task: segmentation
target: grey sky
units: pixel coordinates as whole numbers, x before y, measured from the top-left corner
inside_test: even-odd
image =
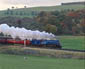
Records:
[[[83,1],[85,0],[0,0],[0,10],[3,9],[5,9],[12,6],[23,7],[25,5],[29,6],[29,7],[42,6],[51,6],[58,5],[65,2],[72,2]]]

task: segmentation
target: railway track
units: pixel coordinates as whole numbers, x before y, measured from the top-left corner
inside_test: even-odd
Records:
[[[58,50],[68,51],[79,52],[85,52],[85,50],[81,50],[71,49],[55,49]]]
[[[52,50],[63,50],[63,51],[72,51],[72,52],[85,52],[85,50],[77,50],[77,49],[63,49],[62,47],[61,49],[58,48],[56,49],[56,48],[43,48],[43,49],[52,49]],[[42,49],[42,48],[41,48]]]
[[[77,52],[85,52],[85,50],[81,50],[71,49],[51,49],[53,50],[57,50],[66,51]],[[46,49],[48,48],[43,48]]]

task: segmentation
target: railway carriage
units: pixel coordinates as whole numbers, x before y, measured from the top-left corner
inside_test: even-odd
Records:
[[[25,40],[15,39],[15,40],[9,37],[0,37],[0,44],[23,44],[24,46],[24,43],[27,47],[31,46],[29,47],[33,47],[46,48],[62,48],[62,47],[59,40]]]

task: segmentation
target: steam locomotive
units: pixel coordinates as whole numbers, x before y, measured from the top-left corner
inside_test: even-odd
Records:
[[[57,48],[61,49],[62,47],[59,41],[60,40],[35,40],[37,39],[29,40],[23,40],[17,39],[13,39],[10,37],[0,37],[0,44],[19,44],[26,45],[26,47],[34,47],[47,48],[52,48],[56,49]]]

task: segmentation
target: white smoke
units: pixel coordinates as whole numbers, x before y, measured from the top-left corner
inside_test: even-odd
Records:
[[[37,30],[36,31],[28,30],[24,28],[20,28],[12,26],[13,27],[10,27],[6,24],[1,24],[0,27],[0,33],[3,33],[4,35],[11,36],[13,39],[18,38],[22,40],[26,40],[24,39],[30,40],[35,39],[40,40],[41,39],[46,40],[50,40],[54,38],[56,36],[54,34],[45,32],[46,31],[41,32]]]

